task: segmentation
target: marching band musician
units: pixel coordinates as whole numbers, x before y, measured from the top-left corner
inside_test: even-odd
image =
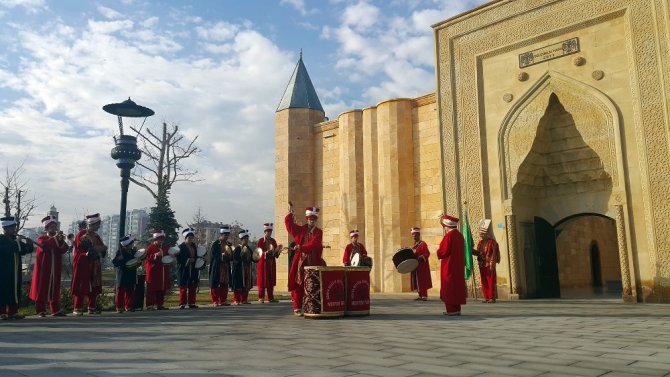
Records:
[[[112,264],[116,267],[116,296],[114,301],[116,304],[116,311],[119,315],[125,311],[130,312],[135,311],[135,286],[137,283],[137,267],[131,267],[125,264],[135,257],[136,248],[134,247],[135,239],[129,235],[122,238],[119,242],[121,246],[116,252],[116,254],[112,260]]]
[[[273,291],[276,284],[276,260],[281,250],[281,245],[278,246],[275,239],[271,237],[273,229],[273,223],[264,223],[264,237],[259,239],[257,242],[257,248],[263,249],[263,254],[258,262],[257,273],[258,299],[259,302],[263,303],[265,298],[265,291],[267,291],[268,302],[275,303],[279,301],[274,299]]]
[[[146,271],[146,302],[147,310],[167,310],[168,308],[164,306],[165,293],[171,288],[171,279],[169,266],[162,263],[162,258],[168,254],[168,246],[163,243],[166,236],[163,230],[154,230],[152,233],[152,244],[146,248],[146,257],[145,261]]]
[[[441,262],[441,283],[440,298],[444,302],[446,311],[443,314],[451,316],[461,316],[461,305],[466,304],[466,288],[464,272],[465,270],[465,259],[464,238],[460,232],[456,229],[459,219],[455,217],[447,215],[443,215],[440,221],[441,225],[446,229],[446,233],[443,238],[437,251],[437,255]]]
[[[358,256],[367,256],[367,252],[365,248],[362,244],[358,242],[359,237],[359,233],[357,229],[350,231],[349,236],[351,241],[345,248],[343,258],[343,266],[350,266],[352,259],[356,254],[361,254]]]
[[[430,253],[426,243],[421,240],[420,228],[416,227],[410,229],[414,242],[412,248],[419,262],[417,269],[411,272],[411,291],[418,291],[418,297],[414,300],[421,301],[427,301],[427,293],[428,289],[432,288],[432,279],[430,271],[429,259]]]
[[[479,222],[479,232],[481,239],[478,243],[476,248],[472,253],[477,256],[481,279],[482,291],[484,298],[484,302],[489,303],[495,303],[497,298],[497,283],[496,264],[500,263],[500,256],[499,245],[491,235],[491,231],[490,227],[491,223],[491,219],[484,219]]]
[[[199,307],[196,304],[196,291],[199,284],[199,270],[195,268],[195,264],[197,257],[197,247],[194,241],[195,235],[193,229],[189,228],[185,228],[182,232],[184,240],[179,246],[179,251],[176,255],[177,263],[177,273],[179,288],[179,308],[184,309],[187,303],[189,308],[194,309]]]
[[[323,235],[322,230],[316,226],[320,208],[312,207],[307,208],[305,214],[307,220],[307,224],[300,226],[295,223],[292,203],[289,202],[289,212],[285,218],[285,225],[288,232],[293,238],[295,242],[295,254],[290,269],[288,287],[292,297],[294,314],[297,316],[302,316],[302,308],[304,293],[304,266],[316,266],[325,265],[325,261],[322,258],[323,247],[322,243]]]
[[[231,264],[231,272],[230,287],[233,292],[233,305],[240,305],[244,303],[248,303],[248,294],[251,284],[251,251],[248,246],[249,240],[249,235],[248,230],[242,229],[238,235],[241,243],[234,248]]]
[[[119,242],[121,247],[117,251],[115,258],[111,261],[117,269],[116,276],[116,293],[115,300],[117,313],[120,314],[124,311],[134,311],[134,292],[137,280],[137,274],[136,267],[127,266],[127,262],[135,258],[136,249],[134,247],[135,239],[130,235],[126,235]]]
[[[3,233],[0,237],[0,319],[4,320],[11,319],[21,319],[25,317],[17,312],[20,303],[22,280],[22,267],[21,256],[28,254],[33,252],[33,241],[25,237],[26,243],[20,242],[19,238],[16,234],[17,223],[13,217],[4,217],[0,219],[3,229]]]
[[[229,225],[223,225],[220,229],[220,238],[212,243],[210,251],[211,259],[209,267],[209,282],[212,304],[216,306],[227,306],[231,305],[227,302],[228,292],[228,288],[230,281],[230,271],[231,267],[230,262],[232,255],[232,244],[228,240],[231,230]]]
[[[105,258],[107,251],[107,246],[105,246],[97,232],[101,225],[101,216],[97,213],[95,214],[86,216],[86,229],[80,230],[75,238],[73,268],[72,291],[74,298],[74,308],[73,315],[80,316],[84,314],[84,303],[85,297],[88,297],[88,314],[99,314],[100,312],[96,310],[96,305],[97,295],[102,294],[101,263],[101,258]]]
[[[30,292],[30,298],[35,301],[36,311],[39,317],[43,317],[47,316],[45,311],[47,300],[49,303],[52,316],[64,316],[65,314],[60,311],[60,293],[62,262],[62,257],[68,250],[68,246],[64,239],[64,234],[57,230],[58,224],[57,219],[50,215],[42,219],[42,225],[46,232],[38,238],[36,256]]]

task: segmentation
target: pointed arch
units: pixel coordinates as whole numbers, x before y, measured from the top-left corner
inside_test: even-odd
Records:
[[[602,162],[604,171],[611,177],[613,189],[623,187],[623,166],[621,148],[621,135],[619,113],[611,100],[596,88],[554,71],[548,71],[514,104],[503,120],[499,133],[499,160],[501,172],[501,184],[504,200],[513,198],[512,189],[517,180],[520,165],[529,154],[537,134],[539,121],[545,113],[551,94],[558,96],[565,109],[573,116],[575,125],[587,144],[594,150]]]

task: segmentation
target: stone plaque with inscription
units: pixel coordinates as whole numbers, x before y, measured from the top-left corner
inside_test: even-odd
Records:
[[[579,37],[575,37],[561,42],[544,47],[520,54],[519,57],[519,68],[523,68],[546,61],[576,53],[580,51]]]

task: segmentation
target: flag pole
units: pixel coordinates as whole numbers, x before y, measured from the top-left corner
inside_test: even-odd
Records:
[[[472,287],[472,289],[475,300],[478,300],[478,296],[477,292],[476,281],[474,277],[475,273],[474,263],[472,263],[472,270],[470,276],[470,280]],[[466,214],[466,219],[468,220],[466,223],[468,235],[471,235],[470,223],[469,214],[469,210],[468,206],[467,201],[463,202],[465,208]],[[469,255],[469,258],[472,259],[472,255]],[[474,243],[473,245],[470,246],[474,246]]]

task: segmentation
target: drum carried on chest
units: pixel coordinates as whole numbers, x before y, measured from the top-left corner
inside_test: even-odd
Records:
[[[195,269],[196,269],[200,270],[204,268],[206,264],[204,258],[198,257],[195,262],[194,265]]]
[[[369,257],[365,255],[363,255],[359,253],[355,253],[351,259],[351,266],[354,267],[367,267],[372,268],[373,265],[372,258]]]
[[[166,255],[162,257],[161,260],[164,265],[168,265],[176,263],[176,258],[175,258],[171,255]]]
[[[411,248],[402,248],[397,250],[392,259],[395,267],[398,272],[402,274],[409,273],[413,271],[417,268],[419,263],[417,258]]]
[[[310,266],[305,268],[305,284],[304,282],[305,296],[303,302],[303,310],[305,318],[326,318],[339,317],[343,315],[346,307],[345,300],[345,267]]]
[[[134,257],[142,260],[146,258],[146,250],[144,249],[140,249],[135,252]]]
[[[126,266],[127,268],[136,269],[142,264],[142,259],[136,257],[131,259],[126,262]]]

